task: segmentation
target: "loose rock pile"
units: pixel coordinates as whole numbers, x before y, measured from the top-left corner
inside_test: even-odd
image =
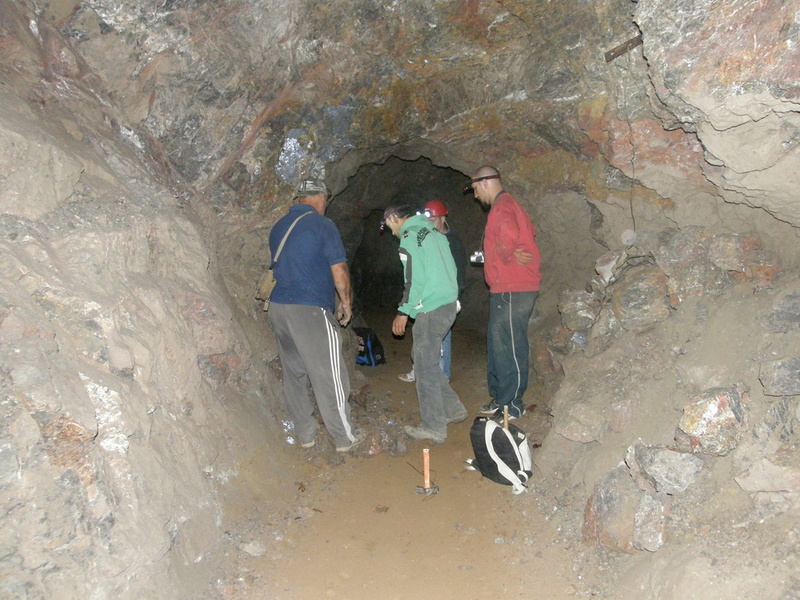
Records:
[[[778,526],[778,517],[800,510],[800,406],[800,278],[785,271],[754,235],[716,235],[703,228],[691,228],[639,235],[638,245],[597,259],[596,275],[586,289],[563,292],[560,298],[561,325],[547,334],[534,355],[538,373],[563,372],[551,402],[553,427],[534,459],[540,470],[539,493],[559,503],[569,494],[584,511],[573,510],[563,533],[608,551],[630,554],[659,552],[675,544],[716,545],[714,552],[733,561],[759,555],[737,577],[745,578],[752,569],[765,569],[771,558],[765,549],[772,534],[748,540],[749,552],[740,553],[741,539],[732,541],[726,529],[734,518],[738,525],[770,519]],[[687,528],[707,534],[687,542]],[[766,591],[763,597],[778,598],[784,590]],[[729,505],[725,511],[707,513],[710,506]]]

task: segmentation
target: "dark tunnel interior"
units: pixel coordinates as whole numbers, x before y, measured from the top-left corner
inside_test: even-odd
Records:
[[[421,211],[429,201],[436,199],[443,201],[448,209],[447,221],[450,227],[461,239],[468,253],[480,249],[486,212],[472,194],[462,192],[470,176],[450,168],[438,167],[425,157],[412,161],[393,157],[380,164],[363,165],[349,180],[346,188],[334,197],[326,213],[339,227],[348,255],[355,298],[356,315],[393,311],[399,303],[403,288],[403,276],[397,252],[399,241],[388,231],[380,231],[380,224],[384,210],[390,204],[406,205]],[[456,323],[474,323],[472,316],[482,313],[487,297],[481,266],[468,265],[462,312]]]

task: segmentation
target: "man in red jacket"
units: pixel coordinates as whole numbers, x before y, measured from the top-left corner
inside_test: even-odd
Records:
[[[504,407],[508,407],[509,420],[513,420],[524,414],[523,396],[528,384],[529,356],[528,324],[540,289],[540,256],[535,237],[535,230],[527,213],[511,194],[505,191],[496,167],[482,166],[474,174],[469,184],[476,198],[485,206],[490,207],[484,237],[484,276],[490,292],[490,307],[487,342],[488,364],[488,390],[492,400],[479,411],[502,419]]]

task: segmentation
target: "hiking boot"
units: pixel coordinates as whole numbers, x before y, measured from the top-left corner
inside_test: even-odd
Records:
[[[336,446],[336,452],[341,453],[345,453],[351,450],[361,443],[367,437],[365,431],[361,430],[354,431],[355,440],[351,443],[347,445],[343,446]]]
[[[467,419],[470,413],[464,408],[463,412],[458,414],[452,418],[448,419],[446,423],[451,424],[460,423]]]
[[[495,400],[491,400],[490,402],[480,407],[478,411],[480,414],[493,415],[496,411],[500,409],[499,405],[497,404]]]
[[[431,440],[438,443],[444,443],[447,437],[446,433],[440,433],[421,426],[416,426],[406,425],[404,429],[407,435],[412,438],[422,440]]]
[[[399,375],[398,374],[398,378],[402,381],[408,383],[415,382],[415,374],[413,370],[408,373]]]
[[[512,406],[509,406],[508,415],[508,420],[509,422],[523,416],[526,412],[524,406],[522,409],[518,409]],[[498,410],[492,415],[491,419],[500,422],[504,421],[504,413],[502,409],[498,408]]]

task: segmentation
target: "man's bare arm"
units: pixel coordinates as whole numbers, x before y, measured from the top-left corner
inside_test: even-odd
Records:
[[[339,298],[339,302],[336,311],[335,316],[338,321],[343,327],[347,325],[352,318],[352,291],[349,270],[346,262],[342,262],[331,266],[331,270],[337,294]]]

